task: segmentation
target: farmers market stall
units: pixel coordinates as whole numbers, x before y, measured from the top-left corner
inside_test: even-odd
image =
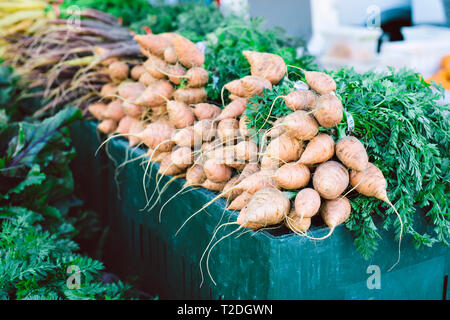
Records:
[[[243,10],[220,10],[218,6],[188,2],[177,5],[152,6],[145,0],[128,3],[111,0],[94,9],[96,0],[85,0],[86,7],[78,8],[77,1],[29,0],[25,3],[0,5],[0,56],[6,61],[0,68],[0,148],[0,176],[3,180],[0,197],[0,260],[5,260],[4,290],[0,285],[0,298],[122,298],[131,294],[128,281],[146,293],[166,299],[447,299],[450,266],[448,203],[449,127],[448,107],[445,103],[449,69],[449,56],[441,58],[439,71],[429,77],[408,67],[365,71],[366,62],[379,66],[376,44],[383,37],[380,29],[368,30],[358,27],[322,28],[321,36],[330,40],[327,56],[317,60],[308,54],[305,43],[276,28],[264,28],[263,18],[250,19]],[[120,277],[99,274],[103,263],[78,254],[95,255]],[[342,34],[351,38],[351,44],[370,40],[367,49],[362,51],[339,40]],[[363,58],[359,70],[340,64],[353,57]],[[61,269],[75,273],[67,290]],[[33,255],[33,238],[45,238],[37,254]],[[332,63],[334,70],[323,70],[315,61]],[[26,234],[29,241],[22,244],[20,233]],[[314,13],[327,13],[318,6]],[[106,284],[95,290],[98,281]],[[79,286],[88,281],[92,286]]]

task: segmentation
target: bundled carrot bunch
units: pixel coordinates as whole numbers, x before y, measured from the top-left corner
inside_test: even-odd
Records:
[[[341,138],[337,143],[331,135],[318,132],[337,126],[343,119],[343,106],[334,93],[336,85],[333,79],[325,73],[303,70],[308,89],[294,90],[281,97],[292,112],[276,121],[270,130],[264,133],[262,141],[255,141],[254,128],[249,128],[244,112],[254,107],[248,98],[264,94],[264,89],[270,89],[282,80],[286,72],[286,65],[280,57],[273,54],[243,51],[251,66],[251,75],[224,85],[229,92],[231,101],[218,116],[201,128],[209,129],[207,137],[202,139],[201,156],[189,170],[186,178],[188,184],[202,186],[222,193],[209,203],[203,206],[195,215],[220,197],[226,197],[229,202],[228,210],[241,210],[236,223],[242,227],[256,229],[284,223],[293,231],[305,235],[311,224],[311,218],[320,212],[324,221],[330,228],[329,236],[336,226],[344,222],[350,216],[351,206],[345,195],[354,189],[364,195],[376,197],[390,204],[386,194],[386,181],[381,171],[371,163],[363,145],[357,138],[349,136]],[[294,191],[296,195],[292,206],[287,193],[282,191]],[[191,182],[191,171],[195,173],[196,181]],[[213,141],[211,130],[217,133]],[[345,194],[350,184],[353,188]]]
[[[207,97],[204,87],[208,81],[208,72],[203,68],[204,56],[201,50],[193,43],[184,37],[171,33],[156,34],[151,34],[135,36],[135,40],[139,43],[141,52],[148,58],[145,62],[136,64],[131,67],[123,61],[109,59],[102,63],[108,65],[108,72],[112,82],[104,85],[101,91],[102,101],[89,106],[90,113],[101,121],[97,128],[104,133],[119,133],[127,136],[131,145],[144,144],[148,147],[152,156],[152,162],[162,162],[160,172],[169,175],[176,174],[186,169],[191,163],[183,164],[180,160],[175,161],[178,165],[172,165],[168,158],[162,161],[173,152],[172,158],[177,159],[193,147],[194,122],[213,118],[221,112],[219,107],[205,102]]]

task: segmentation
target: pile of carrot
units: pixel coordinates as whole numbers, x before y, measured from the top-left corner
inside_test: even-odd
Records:
[[[283,224],[294,232],[304,236],[311,225],[311,218],[319,213],[330,230],[324,238],[330,236],[336,227],[346,221],[351,212],[351,203],[345,196],[353,189],[364,195],[376,197],[390,204],[386,194],[386,181],[381,171],[369,161],[369,157],[363,145],[357,138],[350,136],[338,139],[319,130],[336,127],[343,119],[343,106],[335,94],[336,84],[330,76],[321,72],[303,70],[307,89],[295,90],[281,97],[293,113],[278,119],[264,135],[263,141],[255,141],[245,117],[245,111],[252,106],[248,99],[279,83],[286,75],[287,66],[281,57],[274,54],[250,51],[243,52],[251,67],[251,74],[226,84],[223,89],[229,91],[231,102],[222,108],[206,102],[206,93],[203,87],[208,82],[208,72],[202,68],[205,56],[192,42],[174,33],[156,34],[135,37],[148,60],[132,67],[119,60],[107,60],[110,79],[117,81],[106,84],[101,90],[104,100],[89,106],[90,112],[101,121],[98,126],[99,131],[127,136],[131,145],[144,144],[149,148],[148,156],[151,162],[161,162],[158,174],[186,178],[186,186],[201,187],[221,193],[191,217],[198,213],[220,197],[227,198],[227,209],[240,211],[237,222],[242,228],[257,229]],[[296,195],[292,202],[284,191],[295,191]]]

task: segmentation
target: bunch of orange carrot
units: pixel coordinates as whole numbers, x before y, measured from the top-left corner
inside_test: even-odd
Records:
[[[129,136],[132,146],[142,141],[146,143],[155,148],[161,140],[148,141],[145,135],[140,138],[134,135],[141,133],[138,129],[143,129],[147,123],[155,124],[151,128],[170,125],[179,129],[192,125],[195,119],[195,110],[190,106],[197,105],[197,113],[205,106],[206,94],[204,86],[208,81],[208,72],[202,68],[204,60],[204,55],[192,42],[181,36],[171,33],[156,35],[152,34],[135,36],[135,40],[140,44],[141,51],[147,58],[145,62],[132,65],[118,59],[109,59],[102,62],[108,66],[108,72],[112,82],[105,84],[101,90],[102,101],[89,106],[91,113],[98,119],[103,121],[99,124],[99,130],[105,133],[117,132],[123,134],[131,133],[135,136]],[[161,139],[168,136],[162,134]]]
[[[363,144],[355,137],[344,137],[335,143],[334,138],[327,134],[318,132],[320,127],[327,129],[334,127],[341,122],[343,115],[343,106],[334,93],[336,85],[333,79],[325,73],[310,71],[303,71],[309,90],[294,90],[285,96],[280,96],[293,113],[278,119],[264,137],[270,139],[268,143],[264,141],[258,145],[253,140],[243,114],[246,108],[253,108],[246,100],[253,95],[262,95],[264,89],[269,89],[283,78],[286,72],[286,65],[280,57],[273,54],[243,51],[251,66],[251,75],[232,81],[224,86],[230,93],[231,102],[216,119],[219,121],[217,128],[219,137],[225,136],[219,132],[221,125],[235,131],[226,135],[228,139],[242,140],[234,145],[223,147],[225,156],[221,159],[214,156],[203,164],[208,179],[208,172],[220,172],[209,164],[228,166],[235,160],[256,163],[255,173],[247,176],[246,167],[241,167],[243,174],[232,176],[229,170],[221,170],[227,173],[220,182],[226,184],[221,195],[232,201],[227,208],[234,210],[241,210],[238,220],[239,224],[249,228],[256,229],[283,222],[295,232],[304,233],[310,226],[312,217],[320,212],[324,221],[330,228],[330,234],[335,227],[347,219],[351,210],[349,201],[344,194],[349,185],[365,196],[373,196],[390,203],[386,195],[386,182],[381,171],[369,162],[369,158]],[[287,195],[276,190],[298,190],[292,209],[287,200]],[[212,154],[218,153],[216,148]],[[308,187],[311,179],[312,186]]]

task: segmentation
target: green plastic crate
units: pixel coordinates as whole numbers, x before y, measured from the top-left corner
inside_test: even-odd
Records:
[[[248,232],[239,237],[229,237],[215,247],[210,259],[210,270],[217,284],[215,286],[205,272],[205,280],[201,288],[199,263],[201,255],[211,238],[218,224],[236,220],[236,213],[224,211],[224,200],[218,201],[189,221],[176,238],[174,234],[186,218],[215,196],[213,192],[203,189],[198,189],[179,196],[166,205],[159,223],[158,216],[161,205],[183,186],[184,179],[176,179],[164,194],[159,204],[151,212],[141,211],[145,204],[142,180],[144,168],[139,161],[128,164],[117,177],[120,184],[120,192],[115,181],[115,163],[108,158],[103,148],[96,157],[95,152],[101,141],[94,122],[81,121],[72,125],[71,131],[77,152],[73,165],[75,179],[85,194],[84,198],[93,208],[100,212],[105,226],[109,227],[109,236],[104,259],[109,266],[123,277],[137,274],[140,287],[147,292],[171,299],[442,299],[444,295],[444,279],[450,270],[450,254],[448,248],[440,246],[418,250],[414,249],[410,237],[403,238],[401,261],[393,271],[386,272],[397,259],[398,244],[391,232],[380,231],[382,238],[378,251],[369,261],[364,260],[355,250],[351,233],[342,226],[335,229],[333,236],[323,241],[313,241],[297,236],[282,229],[257,232]],[[126,152],[131,153],[127,148],[127,141],[119,138],[108,143],[108,153],[118,163],[123,162]],[[380,288],[369,289],[366,282],[373,274],[369,266],[378,266],[380,270]],[[147,189],[149,194],[153,193],[158,165],[155,165]],[[310,236],[319,237],[328,232],[327,228],[313,227]],[[217,234],[216,240],[237,226],[229,226]],[[133,157],[144,154],[144,150],[140,149],[133,152]],[[164,183],[170,178],[163,177]]]

